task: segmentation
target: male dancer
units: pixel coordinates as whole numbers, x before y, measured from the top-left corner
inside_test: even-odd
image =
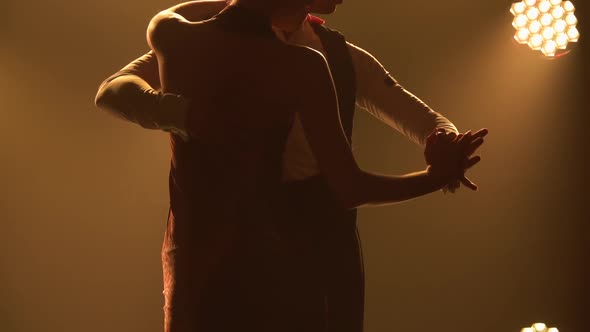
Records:
[[[296,121],[289,138],[284,156],[283,180],[285,196],[290,198],[284,209],[285,215],[293,219],[292,225],[297,225],[289,232],[303,243],[312,243],[313,253],[321,255],[321,263],[313,264],[324,280],[329,330],[362,331],[364,285],[360,249],[354,211],[347,211],[331,203],[331,196],[302,130],[300,121]],[[322,26],[321,20],[307,16],[307,10],[325,14],[333,12],[339,2],[332,0],[314,0],[309,7],[273,17],[276,35],[285,42],[312,47],[326,55],[334,78],[340,104],[342,123],[349,140],[352,132],[352,121],[355,103],[419,143],[424,144],[429,133],[438,127],[456,133],[455,127],[441,115],[432,111],[423,103],[401,87],[370,54],[346,42],[341,35]],[[149,52],[104,82],[97,96],[97,104],[147,128],[159,128],[173,132],[188,140],[196,131],[186,119],[189,101],[179,95],[166,94],[153,90],[159,88],[159,82],[156,58]],[[226,6],[224,1],[204,1],[184,4],[172,9],[192,21],[197,21],[213,15]],[[468,186],[473,187],[472,183],[464,179]],[[468,136],[472,141],[479,136]]]

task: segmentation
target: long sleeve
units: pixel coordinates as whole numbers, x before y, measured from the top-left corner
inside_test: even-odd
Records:
[[[156,90],[160,88],[157,59],[154,53],[150,51],[132,62],[113,75],[106,79],[101,85],[96,96],[95,103],[99,108],[103,109],[120,118],[136,123],[146,129],[157,129],[176,133],[184,139],[188,139],[186,128],[186,118],[188,110],[188,101],[180,95],[166,94]]]
[[[436,128],[443,128],[449,131],[457,132],[457,128],[445,117],[434,111],[418,98],[400,85],[379,62],[376,58],[366,51],[354,45],[349,43],[349,50],[355,67],[357,83],[357,106],[365,110],[386,124],[402,133],[416,143],[423,146],[429,134]]]

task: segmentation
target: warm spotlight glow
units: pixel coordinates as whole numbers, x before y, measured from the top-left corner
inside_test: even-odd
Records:
[[[527,44],[527,41],[528,43],[530,33],[528,29],[526,28],[522,28],[524,29],[520,29],[515,36],[516,41],[521,44]],[[564,34],[567,43],[568,39],[567,35]]]
[[[567,32],[569,42],[577,42],[579,38],[579,34],[578,30],[574,27],[570,28],[569,28]]]
[[[557,19],[561,19],[564,15],[565,14],[565,10],[561,7],[555,7],[554,9],[553,7],[552,14],[553,18]]]
[[[539,3],[538,8],[541,13],[546,13],[550,10],[552,6],[550,2],[548,0],[544,0]],[[525,7],[527,6],[523,4]]]
[[[555,36],[555,32],[553,28],[551,27],[547,27],[543,29],[542,35],[544,39],[549,41],[553,40],[554,36]]]
[[[521,329],[521,332],[534,332],[534,330],[532,328],[529,327]]]
[[[534,50],[540,50],[543,43],[543,38],[541,35],[537,34],[530,37],[528,45]]]
[[[571,13],[567,15],[565,19],[566,23],[571,26],[576,25],[578,21],[576,17],[573,13]]]
[[[569,41],[568,38],[568,36],[564,33],[560,33],[555,39],[557,46],[560,49],[566,49]]]
[[[523,14],[520,14],[515,18],[513,22],[513,26],[518,29],[523,28],[528,22],[527,16]]]
[[[553,327],[551,328],[550,328],[546,331],[549,332],[559,332],[559,330],[557,328]]]
[[[537,332],[545,332],[547,328],[546,324],[542,323],[536,323],[531,327]]]
[[[528,28],[531,33],[536,34],[540,32],[542,28],[542,26],[538,21],[534,21],[530,23],[529,28]],[[564,22],[565,24],[565,21]]]
[[[542,52],[546,55],[549,56],[554,56],[557,49],[557,43],[552,40],[546,41],[542,48]]]
[[[536,20],[539,16],[540,13],[538,9],[533,7],[528,9],[526,14],[528,19],[531,20]]]
[[[553,27],[556,33],[561,33],[565,31],[567,27],[567,23],[563,20],[559,20],[554,23]]]
[[[553,21],[553,17],[552,15],[547,13],[547,14],[542,15],[540,19],[540,23],[544,26],[546,26],[551,25],[551,24]]]
[[[524,0],[512,4],[510,10],[514,17],[512,24],[516,30],[514,37],[515,41],[520,44],[527,44],[532,50],[540,50],[546,57],[554,57],[564,53],[570,43],[579,41],[580,34],[576,27],[578,20],[574,14],[575,10],[574,4],[570,1],[554,0]]]
[[[514,15],[523,14],[527,6],[526,5],[524,2],[520,2],[518,3],[514,3],[511,8],[511,13]]]

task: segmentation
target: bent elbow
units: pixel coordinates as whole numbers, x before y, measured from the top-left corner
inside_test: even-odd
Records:
[[[108,88],[106,82],[103,82],[100,86],[96,94],[94,99],[94,103],[95,107],[102,110],[106,110],[110,107],[112,91]]]

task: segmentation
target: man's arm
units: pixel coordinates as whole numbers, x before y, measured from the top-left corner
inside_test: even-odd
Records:
[[[104,81],[99,88],[95,99],[95,103],[97,107],[125,120],[133,122],[147,129],[157,129],[176,133],[185,139],[189,139],[185,128],[186,115],[188,108],[188,101],[178,95],[172,94],[165,94],[157,90],[160,86],[157,58],[152,51],[138,58]]]
[[[171,94],[165,94],[159,91],[160,83],[157,58],[154,53],[151,51],[132,62],[119,71],[108,78],[100,85],[95,100],[96,106],[120,118],[136,123],[145,128],[163,130],[175,133],[187,141],[189,137],[186,127],[186,119],[188,108],[188,101],[179,95]],[[225,0],[215,0],[213,1],[195,1],[184,3],[173,7],[167,10],[176,13],[191,21],[198,21],[210,18],[227,6]]]
[[[400,85],[379,62],[376,58],[366,51],[354,45],[349,43],[349,49],[355,69],[357,82],[357,105],[388,125],[394,128],[420,145],[424,146],[427,138],[434,129],[439,128],[445,129],[445,131],[458,133],[456,127],[445,117],[434,111],[418,98]]]

